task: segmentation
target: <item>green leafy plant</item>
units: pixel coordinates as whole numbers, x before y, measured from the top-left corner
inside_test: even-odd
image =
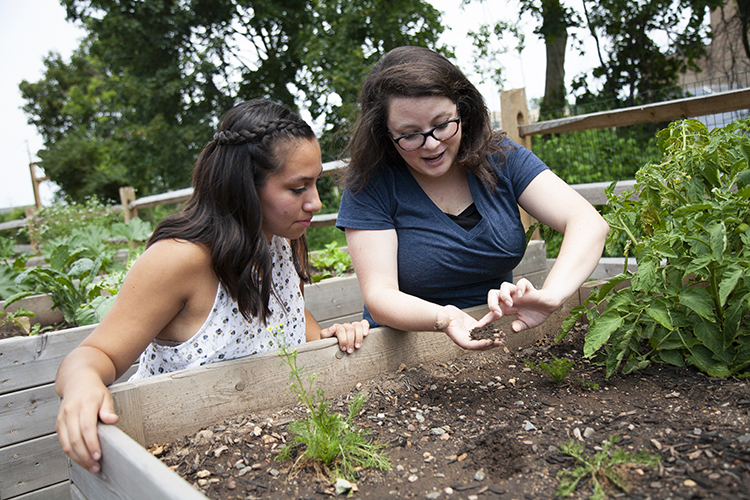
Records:
[[[310,264],[321,272],[313,276],[313,280],[318,283],[321,279],[344,275],[348,273],[352,270],[352,264],[350,255],[339,248],[337,242],[333,241],[325,245],[325,249],[316,253],[311,255]]]
[[[55,247],[49,258],[49,267],[34,267],[23,272],[16,278],[16,282],[34,286],[33,290],[16,294],[6,300],[6,306],[35,293],[45,293],[50,297],[53,303],[53,308],[59,309],[63,314],[66,324],[72,326],[76,324],[75,320],[76,312],[82,304],[88,302],[101,295],[104,285],[95,281],[102,264],[102,256],[94,260],[79,257],[86,249],[77,249],[72,251],[67,245],[63,244]]]
[[[585,315],[591,325],[585,339],[584,356],[603,364],[609,377],[621,366],[624,374],[643,368],[654,362],[682,366],[691,365],[712,376],[750,375],[750,246],[750,171],[748,164],[750,153],[749,120],[742,120],[710,131],[697,119],[673,123],[656,135],[664,158],[659,164],[647,164],[637,172],[635,189],[613,196],[614,184],[606,191],[612,209],[605,217],[611,228],[607,247],[624,234],[639,266],[634,274],[626,270],[592,292],[584,305],[574,308],[564,322],[558,341]]]
[[[4,257],[0,261],[0,299],[7,299],[18,293],[29,291],[32,287],[27,285],[16,283],[16,279],[20,273],[25,270],[25,266],[28,261],[29,254],[22,254],[11,260],[10,256]]]
[[[16,311],[0,313],[0,327],[8,323],[12,323],[23,330],[24,333],[31,336],[38,334],[41,328],[41,324],[38,323],[31,326],[30,319],[35,317],[35,314],[31,311],[27,309],[19,307]]]
[[[94,226],[108,228],[114,223],[122,221],[122,215],[113,205],[106,205],[94,197],[90,197],[83,203],[55,204],[41,209],[32,217],[28,219],[27,229],[30,239],[44,246],[49,242],[61,237],[68,236],[81,227],[89,227]]]
[[[309,410],[310,416],[304,420],[290,422],[288,428],[295,436],[279,454],[278,459],[290,459],[294,443],[299,443],[305,446],[303,456],[323,465],[331,471],[331,476],[352,480],[356,479],[358,468],[375,468],[386,470],[390,468],[390,461],[382,451],[384,446],[368,439],[368,434],[365,429],[358,428],[353,421],[358,414],[366,400],[365,394],[360,393],[350,402],[348,415],[345,419],[331,409],[330,402],[326,400],[323,389],[313,390],[312,386],[316,376],[311,373],[307,378],[307,384],[303,380],[304,368],[297,365],[297,350],[290,351],[284,339],[283,328],[280,324],[276,330],[270,328],[279,344],[279,354],[283,364],[290,368],[291,389],[297,396],[299,401]]]
[[[561,383],[567,376],[569,372],[574,365],[573,361],[553,356],[549,363],[542,361],[535,363],[531,361],[527,361],[525,365],[540,373],[545,375],[556,383]]]
[[[138,242],[145,242],[149,237],[152,232],[151,224],[136,217],[125,223],[121,222],[113,224],[111,228],[112,237],[120,237],[127,240],[128,251],[127,262],[131,262],[132,254],[136,250]]]
[[[592,489],[591,500],[604,500],[607,496],[607,491],[614,489],[610,486],[618,488],[627,494],[631,489],[624,466],[628,464],[651,467],[658,465],[660,458],[656,455],[641,450],[636,453],[630,452],[617,448],[613,448],[619,438],[612,436],[602,444],[602,449],[590,457],[585,454],[583,443],[573,440],[568,441],[560,446],[561,452],[574,458],[576,462],[575,470],[560,470],[556,476],[561,480],[555,493],[560,497],[567,497],[572,495],[578,487],[581,480],[588,477]]]
[[[112,272],[94,283],[88,284],[89,288],[96,287],[99,291],[100,295],[94,297],[90,300],[80,305],[75,315],[76,323],[80,326],[95,324],[100,322],[111,308],[129,270],[137,259],[138,254],[132,256],[128,261],[126,270]]]

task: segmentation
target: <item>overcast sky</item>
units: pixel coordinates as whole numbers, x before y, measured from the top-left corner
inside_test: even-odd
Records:
[[[0,150],[4,153],[0,162],[0,208],[26,206],[34,203],[29,167],[29,162],[38,160],[36,153],[42,146],[42,140],[21,109],[23,103],[18,86],[22,80],[36,82],[43,76],[43,58],[51,51],[59,52],[67,62],[83,34],[83,30],[65,21],[65,11],[58,0],[0,0],[0,67],[2,71],[0,78]],[[468,77],[480,88],[491,110],[499,110],[499,89],[491,84],[480,85],[478,76],[472,74],[470,61],[472,54],[470,40],[465,36],[468,30],[477,29],[480,23],[513,18],[507,14],[514,2],[485,1],[481,3],[475,2],[464,10],[458,8],[460,0],[432,0],[432,4],[439,10],[446,13],[445,18],[450,28],[440,41],[456,48],[456,55]],[[545,56],[543,44],[532,34],[533,20],[525,20],[527,27],[526,48],[521,55],[511,52],[501,57],[500,63],[505,71],[505,89],[526,87],[527,98],[540,98],[544,91]],[[569,49],[568,60],[572,67],[568,69],[568,79],[587,66]],[[40,185],[43,204],[49,204],[53,188],[48,181]]]

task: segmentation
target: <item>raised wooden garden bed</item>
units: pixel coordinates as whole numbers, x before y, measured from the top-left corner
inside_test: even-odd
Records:
[[[284,408],[296,404],[296,397],[288,392],[289,382],[288,373],[280,368],[277,353],[263,354],[135,382],[120,384],[112,387],[120,422],[116,427],[99,424],[103,448],[102,473],[94,476],[72,463],[71,472],[72,489],[79,499],[134,499],[153,498],[176,499],[205,497],[143,448],[154,443],[169,442],[238,415]],[[465,353],[443,334],[434,332],[403,332],[385,328],[378,328],[371,331],[362,348],[351,355],[342,354],[334,338],[304,345],[298,349],[298,364],[318,376],[316,383],[331,397],[347,392],[359,382],[374,378],[384,372],[395,372],[402,364],[409,367],[434,362],[447,362]],[[530,344],[548,335],[555,335],[570,309],[583,301],[589,288],[585,287],[540,327],[508,337],[506,344],[511,351]],[[485,305],[467,310],[477,318],[488,312]],[[508,333],[511,319],[503,319],[496,324]]]
[[[0,340],[0,498],[23,500],[67,500],[71,498],[68,463],[54,430],[60,400],[54,390],[54,379],[61,360],[92,331],[94,325],[27,337],[16,337]],[[109,438],[128,441],[115,443],[116,452],[106,452],[111,467],[117,455],[134,446],[159,465],[139,444],[165,437],[153,434],[154,428],[177,429],[182,434],[211,418],[221,418],[240,411],[250,411],[256,405],[269,408],[282,403],[286,390],[287,376],[278,369],[278,359],[274,353],[251,358],[157,378],[137,384],[129,383],[114,385],[118,412],[122,412],[120,426],[127,434],[116,428],[103,430],[104,446],[108,446]],[[380,332],[368,338],[365,353],[357,356],[342,356],[333,339],[302,346],[300,355],[318,360],[322,364],[309,367],[323,378],[343,370],[347,373],[331,393],[347,391],[355,380],[364,375],[360,369],[389,369],[404,350],[427,361],[432,356],[443,356],[458,349],[445,344],[445,335],[427,334],[408,335]],[[361,319],[363,301],[355,276],[329,279],[306,287],[306,303],[323,328],[333,323]],[[516,280],[524,276],[540,287],[547,273],[544,242],[534,240],[514,273]],[[135,469],[126,474],[124,465],[114,466],[130,480],[126,489],[145,483],[136,470],[152,470],[148,462],[141,463],[142,454],[137,453],[125,461],[134,461]],[[207,394],[208,408],[189,407],[199,396],[189,386],[198,383]],[[42,299],[39,306],[21,305],[44,317],[50,314]],[[150,497],[136,494],[128,498],[168,498],[149,486]],[[97,493],[85,495],[88,499],[125,498]],[[168,483],[161,483],[178,498],[189,498],[175,493],[180,491]],[[387,365],[372,355],[388,353]],[[107,471],[95,479],[108,478],[119,481]],[[264,381],[259,391],[255,384],[258,380]],[[150,415],[145,423],[141,415]]]

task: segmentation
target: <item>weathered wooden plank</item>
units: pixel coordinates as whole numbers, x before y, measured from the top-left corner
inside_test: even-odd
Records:
[[[615,127],[620,127],[643,123],[656,123],[746,109],[750,108],[750,88],[746,88],[703,96],[686,98],[646,105],[575,116],[535,123],[531,124],[519,121],[518,132],[523,137],[538,134],[547,134]]]
[[[193,188],[192,187],[159,194],[142,197],[135,200],[129,204],[129,209],[143,209],[166,204],[173,204],[181,203],[188,200],[192,194]]]
[[[355,275],[331,278],[317,283],[305,285],[305,306],[319,322],[328,319],[363,312],[363,298]]]
[[[19,337],[0,340],[0,395],[48,383],[55,378],[57,370],[63,358],[85,338],[97,325],[91,325],[42,334],[32,337]]]
[[[90,474],[76,464],[71,462],[70,476],[73,483],[84,499],[92,500],[160,500],[169,499],[192,500],[205,499],[206,497],[122,432],[114,426],[99,424],[99,436],[102,447],[102,471],[98,474]]]
[[[70,485],[70,496],[72,500],[87,500],[85,496],[76,485],[71,482]]]
[[[18,220],[13,220],[5,222],[0,223],[0,231],[7,230],[15,229],[25,227],[27,223],[26,219],[16,219]]]
[[[337,213],[330,213],[328,214],[319,214],[313,215],[310,227],[314,228],[334,226],[336,222],[337,218]]]
[[[55,422],[60,400],[55,391],[53,382],[45,385],[11,393],[0,396],[0,448],[55,432]]]
[[[605,190],[612,182],[596,182],[594,183],[588,183],[573,185],[572,188],[593,205],[606,205],[608,202],[607,196]],[[632,189],[635,184],[636,180],[621,180],[617,182],[614,190],[614,194],[619,194],[628,189]]]
[[[523,276],[540,271],[544,271],[547,269],[546,256],[546,243],[542,240],[531,240],[528,245],[525,253],[522,259],[513,271],[514,278]]]
[[[68,480],[68,470],[67,459],[59,443],[57,436],[53,434],[10,446],[0,448],[0,490],[3,499],[10,498]]]
[[[363,312],[351,314],[324,320],[318,323],[322,329],[324,329],[336,323],[342,324],[345,323],[351,323],[363,320]]]
[[[71,491],[71,485],[69,480],[64,481],[47,487],[14,497],[12,500],[72,500]],[[1,497],[5,499],[7,497]]]

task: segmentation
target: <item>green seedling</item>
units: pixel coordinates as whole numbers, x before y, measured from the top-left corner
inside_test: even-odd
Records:
[[[579,381],[584,388],[591,391],[595,391],[599,390],[600,386],[597,383],[589,381],[583,378],[578,378]]]
[[[276,329],[270,328],[279,345],[279,354],[283,364],[290,368],[291,390],[311,414],[307,419],[289,422],[288,428],[295,436],[279,454],[278,459],[289,459],[295,444],[301,444],[305,446],[303,453],[298,459],[306,458],[325,467],[332,478],[343,478],[349,480],[356,480],[358,468],[376,468],[387,471],[390,467],[390,461],[382,451],[385,445],[369,440],[367,430],[358,428],[353,421],[358,414],[366,400],[365,394],[359,393],[350,403],[346,419],[331,409],[330,402],[326,400],[323,390],[312,387],[316,377],[313,373],[307,376],[307,383],[303,382],[304,368],[297,365],[297,350],[290,351],[284,339],[283,328],[280,324]]]
[[[345,275],[352,270],[351,256],[348,253],[338,248],[337,243],[334,241],[324,246],[325,250],[318,252],[312,256],[310,262],[312,267],[317,269],[322,273],[313,276],[313,280],[317,282],[325,278]]]
[[[630,452],[617,448],[613,448],[619,438],[613,435],[602,444],[602,449],[590,457],[584,452],[584,444],[578,441],[571,440],[559,446],[561,452],[574,458],[577,464],[573,471],[565,470],[558,471],[557,477],[561,480],[555,494],[560,497],[567,497],[573,494],[583,479],[588,478],[592,492],[590,496],[590,500],[605,500],[608,491],[619,489],[627,494],[632,489],[627,476],[627,465],[632,464],[645,467],[654,467],[658,465],[660,457],[641,450],[636,453]]]
[[[545,362],[533,363],[535,362],[528,361],[524,364],[532,369],[545,375],[556,383],[561,383],[567,376],[574,364],[574,362],[570,360],[559,358],[553,356],[549,363]]]
[[[21,328],[24,333],[31,336],[36,335],[40,332],[41,325],[38,323],[31,326],[30,319],[35,317],[35,314],[31,311],[27,309],[19,307],[15,312],[5,312],[0,315],[0,327],[8,323],[12,323],[19,328]]]

